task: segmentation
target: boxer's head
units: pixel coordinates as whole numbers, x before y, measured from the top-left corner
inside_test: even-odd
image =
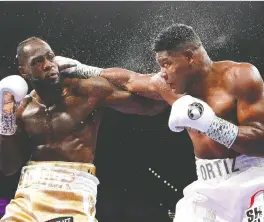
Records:
[[[173,89],[173,84],[179,76],[189,78],[195,74],[203,72],[204,67],[206,59],[209,58],[206,52],[203,47],[200,39],[194,31],[192,27],[182,24],[175,24],[160,32],[154,41],[153,50],[156,54],[156,59],[166,80],[168,84],[171,84]]]
[[[59,82],[59,70],[57,64],[53,62],[53,58],[55,57],[54,53],[49,45],[44,41],[36,37],[32,37],[23,41],[18,45],[17,52],[17,57],[19,65],[19,71],[22,76],[26,79],[30,81],[43,81],[53,83]]]

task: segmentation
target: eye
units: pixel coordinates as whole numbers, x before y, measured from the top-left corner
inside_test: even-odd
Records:
[[[168,68],[171,64],[170,62],[164,62],[160,65],[164,68]]]
[[[42,56],[40,56],[34,59],[33,60],[31,64],[33,66],[39,65],[39,64],[44,62],[44,57]]]
[[[44,61],[44,57],[40,57],[36,59],[36,63],[42,63]]]

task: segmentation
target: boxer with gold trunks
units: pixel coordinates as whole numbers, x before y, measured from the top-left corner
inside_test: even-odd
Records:
[[[1,110],[0,123],[1,144],[0,149],[0,170],[7,175],[11,175],[19,170],[21,166],[27,163],[23,168],[17,191],[14,198],[6,208],[6,212],[1,221],[24,222],[42,222],[46,221],[67,222],[73,221],[78,222],[95,222],[95,210],[98,180],[95,174],[95,167],[93,163],[95,156],[96,142],[98,130],[103,114],[103,107],[109,107],[124,113],[143,115],[154,115],[164,110],[167,106],[164,102],[141,98],[116,87],[103,78],[97,76],[103,69],[85,66],[94,77],[84,80],[63,78],[60,75],[61,64],[55,61],[54,53],[48,44],[39,38],[33,37],[20,43],[17,50],[20,76],[9,76],[0,81],[0,106]],[[25,78],[33,88],[32,92],[26,96],[28,88]]]

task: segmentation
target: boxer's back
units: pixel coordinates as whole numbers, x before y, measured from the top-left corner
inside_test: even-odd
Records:
[[[233,123],[237,124],[237,98],[235,92],[236,82],[236,78],[243,78],[243,76],[239,76],[238,69],[245,64],[241,63],[237,63],[230,61],[223,61],[221,62],[215,62],[213,66],[213,70],[210,75],[212,76],[202,85],[203,87],[198,88],[194,85],[190,92],[191,95],[201,99],[207,103],[213,110],[216,114],[216,115]],[[233,150],[229,150],[225,147],[218,143],[210,139],[207,135],[203,135],[188,129],[188,132],[193,142],[195,155],[200,158],[211,159],[215,159],[233,157],[240,155]]]
[[[65,88],[63,98],[60,103],[50,107],[49,108],[38,102],[38,98],[37,93],[33,92],[23,111],[21,116],[23,127],[30,139],[29,144],[32,153],[31,160],[48,161],[48,160],[59,161],[82,162],[93,163],[97,134],[101,119],[102,114],[101,110],[97,109],[98,103],[94,97],[92,98],[76,95],[73,91],[68,88]]]

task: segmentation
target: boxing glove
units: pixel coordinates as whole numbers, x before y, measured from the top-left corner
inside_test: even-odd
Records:
[[[55,56],[53,60],[58,66],[58,68],[60,71],[73,67],[77,67],[75,66],[82,64],[78,61],[70,58],[68,58],[61,56]]]
[[[0,81],[0,134],[3,135],[13,135],[16,131],[16,114],[17,108],[19,104],[23,99],[26,95],[28,91],[28,86],[25,80],[21,77],[17,75],[12,75],[5,78]]]
[[[64,77],[77,78],[81,78],[86,79],[95,76],[99,76],[103,69],[98,67],[90,66],[83,64],[76,60],[60,56],[56,56],[54,59],[54,62],[58,65],[60,72]]]
[[[228,148],[230,148],[237,136],[238,132],[238,127],[235,125],[221,118],[217,117],[213,110],[208,104],[201,100],[193,97],[189,95],[185,95],[178,99],[174,103],[173,102],[168,124],[171,131],[178,132],[181,127],[191,128],[199,131],[207,135],[212,139],[220,143]]]

